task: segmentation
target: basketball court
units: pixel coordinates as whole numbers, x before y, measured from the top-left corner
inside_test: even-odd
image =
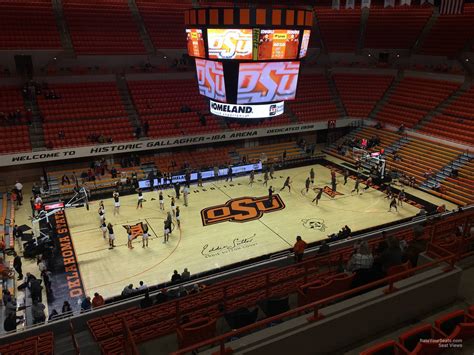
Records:
[[[150,285],[169,281],[174,269],[181,273],[185,267],[193,274],[207,271],[268,254],[291,249],[298,234],[308,243],[321,241],[347,224],[354,232],[414,216],[420,209],[405,202],[398,212],[388,212],[389,201],[382,192],[372,188],[364,190],[365,184],[360,184],[360,194],[350,192],[354,187],[354,180],[349,178],[347,185],[343,185],[343,175],[337,174],[337,196],[330,198],[330,169],[321,165],[314,165],[316,176],[314,187],[327,187],[317,207],[312,201],[316,194],[311,188],[306,195],[304,187],[311,166],[276,171],[274,180],[267,182],[276,189],[272,204],[268,200],[268,188],[263,185],[263,174],[256,174],[254,186],[249,186],[249,176],[234,178],[232,183],[221,180],[214,182],[205,182],[201,189],[192,184],[188,207],[183,206],[183,196],[177,203],[181,210],[181,231],[177,228],[175,220],[169,243],[163,244],[163,224],[167,211],[171,211],[170,197],[176,195],[172,189],[164,190],[165,202],[165,211],[160,211],[157,191],[146,192],[142,210],[137,208],[137,195],[121,196],[120,215],[113,216],[113,198],[104,200],[107,221],[113,224],[116,237],[116,248],[109,250],[108,240],[103,238],[99,226],[98,201],[91,202],[89,211],[84,208],[66,209],[66,216],[85,293],[89,295],[98,292],[107,297],[119,294],[125,286],[131,283],[136,287],[141,280]],[[149,248],[142,248],[141,234],[134,239],[132,250],[127,247],[127,234],[124,225],[134,225],[141,222],[148,224],[150,233]],[[279,191],[288,175],[292,181],[292,191]]]

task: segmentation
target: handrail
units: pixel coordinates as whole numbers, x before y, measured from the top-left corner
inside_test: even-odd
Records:
[[[393,285],[396,282],[400,281],[400,278],[409,276],[418,271],[424,270],[449,261],[450,265],[446,271],[452,270],[458,255],[450,255],[448,256],[410,269],[361,286],[305,305],[256,322],[238,329],[236,329],[216,337],[195,344],[179,350],[172,353],[172,355],[181,355],[195,350],[201,347],[219,343],[220,349],[218,354],[226,354],[225,344],[227,339],[238,336],[258,328],[264,327],[272,322],[281,320],[283,318],[298,315],[310,309],[313,309],[313,315],[307,319],[309,322],[316,321],[321,318],[319,310],[323,305],[340,299],[349,296],[356,294],[362,291],[366,291],[375,287],[385,285],[388,281],[389,285],[388,289],[392,292],[396,291]]]

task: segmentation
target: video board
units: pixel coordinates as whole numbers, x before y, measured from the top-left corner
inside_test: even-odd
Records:
[[[224,74],[223,66],[221,62],[205,60],[203,59],[196,59],[196,70],[199,89],[199,93],[205,96],[222,102],[226,102],[226,94]]]
[[[240,63],[238,76],[237,99],[237,104],[254,103],[260,103],[295,99],[300,65],[299,61],[292,61],[288,62],[272,62],[250,63]]]
[[[306,56],[310,38],[311,30],[304,30],[302,40],[301,46],[299,54],[299,58],[303,58]]]
[[[258,60],[273,60],[296,59],[298,54],[299,38],[300,30],[276,29],[263,29],[259,31],[258,50]]]
[[[204,42],[203,33],[202,29],[186,29],[187,39],[187,44],[188,54],[193,57],[205,58],[205,47]]]
[[[253,56],[252,29],[207,29],[208,51],[208,59],[224,59],[247,60],[252,60]]]

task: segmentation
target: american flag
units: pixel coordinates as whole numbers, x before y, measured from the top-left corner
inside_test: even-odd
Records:
[[[440,13],[442,15],[446,15],[461,14],[463,10],[464,0],[441,0]]]

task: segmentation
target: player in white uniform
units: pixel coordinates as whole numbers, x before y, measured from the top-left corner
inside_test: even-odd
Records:
[[[119,194],[117,190],[116,189],[113,193],[114,205],[114,216],[117,215],[119,215],[120,203]]]
[[[143,208],[142,204],[143,202],[143,194],[141,189],[139,188],[136,190],[138,194],[137,207],[136,206],[137,210],[139,208]]]
[[[107,225],[105,221],[105,218],[104,218],[101,225],[101,228],[104,240],[106,238],[107,230]]]

